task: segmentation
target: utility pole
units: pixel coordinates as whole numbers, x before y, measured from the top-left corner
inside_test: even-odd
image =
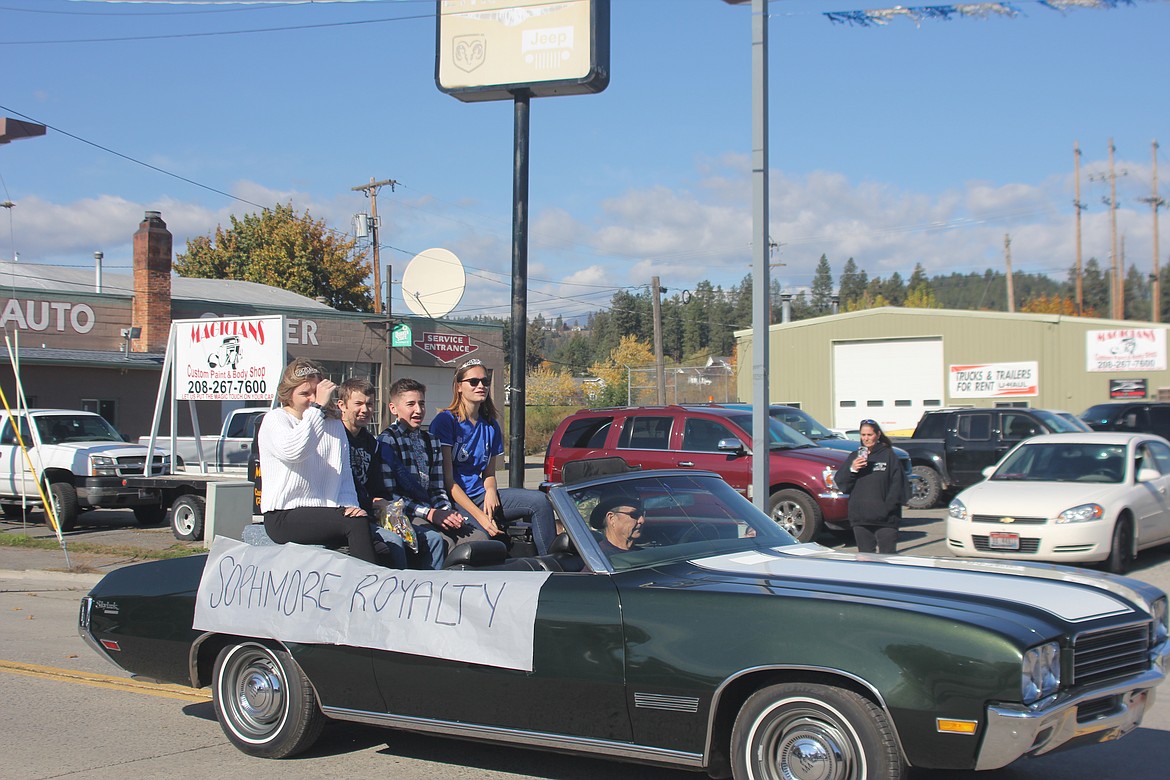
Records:
[[[651,280],[654,348],[656,367],[657,404],[665,406],[665,384],[660,295],[666,290],[660,286],[659,276],[654,276]]]
[[[1004,243],[1006,270],[1007,294],[1007,311],[1012,314],[1015,310],[1014,295],[1014,283],[1012,269],[1011,252],[1010,247],[1011,243],[1010,238],[1010,234],[1005,234]]]
[[[1117,222],[1116,178],[1114,164],[1115,146],[1111,137],[1109,143],[1110,212],[1111,220],[1111,265],[1113,270],[1112,301],[1112,318],[1119,319],[1124,319],[1124,299],[1122,274],[1118,249]]]
[[[395,180],[386,180],[376,181],[372,176],[368,184],[352,187],[351,191],[363,191],[370,200],[371,204],[370,230],[371,236],[373,273],[374,279],[374,291],[373,300],[375,313],[382,313],[381,296],[379,241],[379,223],[376,203],[378,190],[384,186],[390,186],[392,192],[397,183]]]
[[[1165,202],[1158,194],[1157,154],[1159,145],[1156,139],[1152,142],[1152,155],[1153,159],[1152,176],[1152,197],[1143,199],[1151,205],[1153,217],[1153,261],[1151,279],[1151,322],[1160,322],[1160,282],[1159,259],[1159,231],[1158,210]]]
[[[1075,196],[1074,202],[1076,230],[1075,242],[1076,248],[1075,283],[1075,297],[1076,309],[1078,316],[1083,315],[1083,289],[1082,266],[1082,212],[1085,207],[1081,200],[1080,187],[1080,161],[1081,153],[1078,142],[1074,142],[1074,162]]]

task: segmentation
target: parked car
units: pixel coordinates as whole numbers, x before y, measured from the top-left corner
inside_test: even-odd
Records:
[[[848,555],[796,541],[714,474],[674,470],[618,474],[550,488],[548,496],[565,527],[545,557],[506,559],[501,542],[467,543],[448,561],[463,570],[405,572],[373,566],[332,551],[296,545],[254,547],[220,537],[208,555],[134,565],[109,573],[81,602],[78,631],[93,649],[136,677],[211,689],[216,715],[228,740],[248,755],[274,759],[294,756],[314,744],[326,719],[705,771],[715,778],[818,777],[842,780],[895,780],[910,766],[950,770],[994,769],[1071,744],[1115,740],[1138,726],[1170,659],[1165,594],[1149,584],[1098,573],[1070,575],[1058,567],[1002,566],[902,556]],[[635,550],[605,554],[599,529],[619,515],[641,529]]]
[[[852,439],[824,426],[803,409],[783,404],[770,404],[769,413],[773,419],[794,429],[814,442],[817,446],[840,450],[848,454],[855,452],[860,444],[859,438]],[[914,509],[922,502],[915,498],[920,489],[917,484],[921,481],[913,472],[913,464],[908,452],[899,447],[893,449],[908,479],[909,490],[904,503]],[[719,404],[725,408],[742,410],[751,412],[752,408],[750,404]]]
[[[995,468],[989,468],[987,480],[963,491],[950,503],[946,534],[949,551],[958,556],[1043,560],[1064,563],[1104,562],[1110,571],[1124,573],[1140,550],[1170,542],[1170,509],[1166,497],[1170,489],[1170,442],[1150,434],[1092,433],[1043,434],[1019,443]]]
[[[1164,403],[1144,401],[1120,401],[1094,405],[1082,413],[1081,419],[1094,430],[1103,431],[1138,432],[1151,433],[1170,439],[1170,403]]]
[[[750,497],[752,478],[751,413],[714,406],[668,406],[658,407],[630,407],[581,410],[564,419],[555,430],[545,453],[545,481],[560,482],[565,463],[576,460],[612,456],[622,457],[629,464],[649,469],[674,468],[715,471],[744,495]],[[813,541],[822,530],[847,531],[847,496],[836,489],[834,475],[847,456],[844,452],[817,447],[811,440],[789,427],[770,420],[769,467],[769,509],[775,521],[800,541]]]
[[[1014,407],[998,408],[948,408],[925,412],[911,437],[895,437],[894,443],[908,452],[913,464],[914,473],[919,477],[910,506],[921,509],[933,507],[945,492],[960,489],[979,482],[983,477],[983,469],[994,464],[1018,442],[1037,434],[1082,431],[1083,427],[1050,410]]]
[[[197,441],[195,436],[176,436],[173,441],[179,460],[187,470],[199,470],[202,462],[210,472],[231,472],[241,475],[247,472],[257,424],[267,411],[268,407],[247,407],[231,410],[225,417],[218,435],[200,437]],[[155,445],[170,452],[172,444],[169,434],[161,433],[155,437]],[[141,436],[138,444],[146,445],[150,442],[151,436]]]
[[[143,474],[150,450],[136,444],[130,444],[100,415],[85,411],[54,409],[29,409],[12,414],[0,409],[0,508],[5,516],[19,516],[23,506],[42,506],[42,488],[62,531],[72,531],[83,511],[107,508],[131,508],[141,526],[157,525],[165,519],[166,508],[122,484],[123,477]],[[155,448],[151,460],[156,473],[169,473],[170,455]],[[20,450],[22,442],[28,456]]]

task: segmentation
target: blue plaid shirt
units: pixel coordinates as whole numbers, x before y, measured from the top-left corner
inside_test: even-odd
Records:
[[[381,474],[387,498],[392,501],[403,499],[405,512],[412,517],[425,518],[431,508],[451,509],[453,506],[444,487],[443,466],[440,443],[428,432],[421,429],[413,433],[401,420],[395,420],[378,436]],[[412,491],[399,484],[400,480],[392,465],[396,460],[419,488],[427,494],[429,500],[425,503],[411,496]]]

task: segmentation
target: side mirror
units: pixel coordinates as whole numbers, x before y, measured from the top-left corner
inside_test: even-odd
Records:
[[[717,446],[717,450],[737,454],[741,454],[746,451],[742,442],[737,438],[723,438],[718,441]]]
[[[1139,483],[1152,481],[1162,477],[1161,473],[1156,469],[1151,467],[1143,467],[1138,470],[1137,476],[1137,480]]]
[[[995,471],[997,466],[993,465],[984,468],[981,473],[985,479],[990,478]]]

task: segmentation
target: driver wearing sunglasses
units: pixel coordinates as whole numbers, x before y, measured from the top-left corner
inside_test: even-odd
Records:
[[[640,536],[645,519],[642,506],[638,499],[627,496],[615,496],[601,500],[590,514],[591,525],[604,534],[599,544],[603,552],[607,555],[626,552],[636,549],[635,545]]]

